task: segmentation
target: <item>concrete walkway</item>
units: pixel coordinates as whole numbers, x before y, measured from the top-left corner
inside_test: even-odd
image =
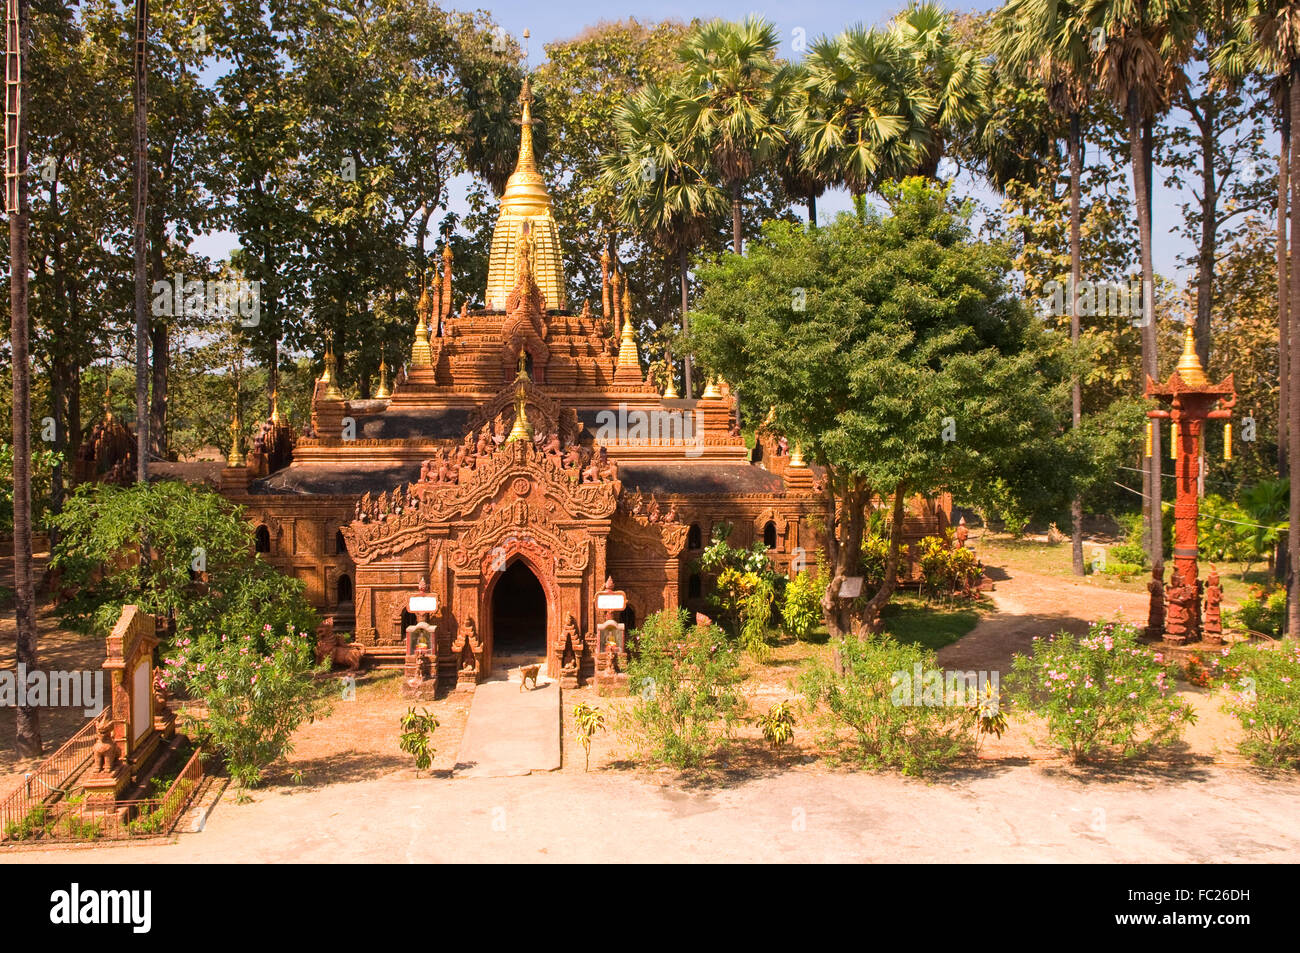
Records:
[[[476,687],[454,772],[454,778],[502,778],[558,770],[561,766],[561,716],[559,683],[539,677],[536,690],[521,689],[517,672],[508,679],[486,681]]]

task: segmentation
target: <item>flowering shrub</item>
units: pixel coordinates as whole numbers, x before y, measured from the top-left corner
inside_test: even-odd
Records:
[[[1290,640],[1272,649],[1241,646],[1234,648],[1228,658],[1239,665],[1242,673],[1223,708],[1238,719],[1246,735],[1238,749],[1255,763],[1262,766],[1294,768],[1300,766],[1300,644]]]
[[[223,755],[232,777],[245,789],[261,782],[265,768],[292,751],[291,735],[303,723],[325,713],[325,686],[315,681],[314,637],[289,627],[278,637],[268,623],[260,630],[201,637],[181,636],[164,661],[167,684],[181,687],[206,705],[206,719],[192,719],[192,730]]]
[[[935,652],[913,644],[901,644],[890,639],[846,639],[838,645],[839,665],[832,666],[822,658],[813,659],[799,677],[798,686],[810,711],[820,711],[825,744],[833,748],[843,744],[840,732],[846,728],[853,732],[855,744],[852,757],[867,768],[897,767],[905,774],[921,775],[968,759],[974,752],[974,723],[979,711],[958,698],[953,705],[940,698],[938,703],[898,703],[899,673],[910,674],[918,668],[929,673],[936,671]],[[921,694],[921,685],[914,685],[915,694]]]
[[[1076,762],[1113,754],[1126,758],[1137,756],[1155,746],[1175,741],[1195,718],[1192,707],[1177,696],[1170,683],[1173,672],[1160,655],[1138,645],[1138,629],[1123,623],[1097,622],[1083,639],[1064,632],[1045,639],[1035,638],[1030,656],[1017,655],[1013,662],[1012,697],[1016,705],[1045,719],[1050,741]]]
[[[1242,673],[1241,661],[1228,661],[1229,649],[1224,649],[1220,654],[1209,656],[1208,661],[1203,653],[1191,653],[1184,665],[1184,677],[1192,684],[1205,689],[1217,683],[1231,682],[1238,679]]]
[[[1267,589],[1260,586],[1253,586],[1250,595],[1242,600],[1237,610],[1225,610],[1224,615],[1229,624],[1277,638],[1281,636],[1286,616],[1286,588],[1279,584]]]
[[[663,612],[648,616],[639,632],[638,652],[629,665],[629,685],[638,701],[619,723],[628,731],[642,756],[683,769],[697,766],[725,742],[745,706],[736,688],[738,653],[720,628],[713,626],[687,626],[687,613],[683,610],[677,613]]]

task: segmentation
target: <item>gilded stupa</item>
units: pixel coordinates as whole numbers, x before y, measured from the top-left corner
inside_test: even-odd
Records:
[[[565,310],[567,306],[561,249],[558,228],[553,216],[551,198],[536,164],[532,134],[532,94],[529,80],[525,79],[520,101],[522,107],[520,148],[515,170],[509,178],[500,203],[500,209],[491,245],[485,307],[490,311],[503,311],[516,282],[523,235],[527,232],[531,238],[533,277],[544,298],[546,310]]]

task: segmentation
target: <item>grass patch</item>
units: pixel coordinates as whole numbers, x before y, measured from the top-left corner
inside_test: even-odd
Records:
[[[929,603],[915,595],[904,593],[895,595],[883,611],[884,630],[901,644],[911,644],[936,651],[959,640],[973,629],[982,615],[983,605],[978,603],[950,607]]]

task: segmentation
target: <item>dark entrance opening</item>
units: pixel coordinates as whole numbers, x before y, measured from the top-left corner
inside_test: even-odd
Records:
[[[493,655],[528,655],[541,656],[546,653],[547,600],[543,587],[526,563],[518,559],[509,565],[494,587],[492,598],[493,638]]]

